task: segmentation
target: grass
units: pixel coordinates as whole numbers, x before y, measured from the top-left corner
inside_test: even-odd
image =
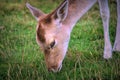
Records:
[[[0,0],[0,80],[119,80],[120,78],[120,52],[113,52],[113,56],[112,59],[106,60],[103,59],[104,40],[102,22],[99,13],[99,9],[98,5],[96,5],[87,13],[86,13],[76,25],[72,32],[71,38],[68,51],[63,63],[63,67],[61,71],[57,73],[48,72],[45,66],[44,56],[43,55],[39,49],[39,47],[36,42],[35,38],[36,22],[28,10],[25,6],[26,0]],[[32,1],[28,1],[28,2],[42,10],[47,13],[51,11],[56,8],[61,1],[59,0],[58,1],[54,0],[35,0],[34,2]],[[114,1],[110,0],[110,10],[111,14],[110,21],[110,35],[112,44],[113,46],[115,36],[116,20],[116,5]]]

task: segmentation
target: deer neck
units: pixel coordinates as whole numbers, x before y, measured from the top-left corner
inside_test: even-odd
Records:
[[[93,6],[94,3],[95,5],[96,0],[69,0],[68,14],[68,15],[64,22],[63,21],[63,26],[67,26],[63,28],[65,28],[69,30],[71,32],[74,26],[79,19]]]

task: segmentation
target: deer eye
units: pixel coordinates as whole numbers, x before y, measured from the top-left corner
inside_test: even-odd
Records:
[[[48,50],[52,49],[55,45],[56,44],[55,40],[49,44],[50,45],[46,47],[46,50]]]
[[[55,39],[54,41],[50,43],[50,48],[53,48],[55,45]]]

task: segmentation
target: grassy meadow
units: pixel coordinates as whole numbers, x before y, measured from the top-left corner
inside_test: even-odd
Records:
[[[113,56],[112,59],[107,60],[103,59],[104,40],[102,22],[99,13],[99,8],[98,4],[94,5],[94,7],[89,10],[78,22],[73,30],[71,34],[71,38],[67,54],[63,62],[63,66],[61,71],[57,73],[48,72],[45,65],[44,56],[41,52],[38,45],[37,44],[35,39],[36,31],[36,21],[31,14],[27,8],[26,9],[25,3],[28,2],[32,5],[40,9],[46,13],[48,13],[55,9],[61,1],[62,0],[8,0],[0,0],[0,80],[120,80],[120,52],[113,52]],[[115,36],[116,24],[117,17],[116,10],[116,4],[115,0],[109,0],[110,6],[111,17],[110,18],[110,36],[112,44],[113,46]]]

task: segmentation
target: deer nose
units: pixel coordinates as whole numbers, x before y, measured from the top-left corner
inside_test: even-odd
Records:
[[[53,71],[53,72],[57,71],[57,66],[52,66],[48,68],[49,73],[50,72]]]
[[[49,72],[53,71],[51,72],[57,72],[61,70],[62,66],[62,65],[58,66],[52,66],[49,68],[48,69]]]

